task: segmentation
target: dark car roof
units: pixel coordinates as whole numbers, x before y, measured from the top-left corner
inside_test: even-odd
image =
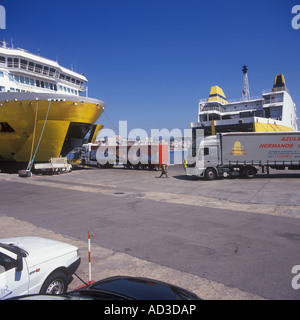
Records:
[[[87,294],[91,295],[92,293],[97,294],[97,291],[111,293],[125,299],[144,300],[199,300],[200,298],[196,295],[186,290],[170,284],[152,279],[120,276],[109,278],[96,282],[89,286],[78,290],[82,294]]]

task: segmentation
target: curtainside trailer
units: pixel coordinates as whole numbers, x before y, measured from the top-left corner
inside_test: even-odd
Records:
[[[81,154],[81,161],[83,165],[93,165],[102,168],[111,168],[115,166],[122,166],[127,169],[147,169],[154,170],[168,163],[168,145],[111,145],[87,144],[83,146]]]
[[[254,178],[260,168],[269,172],[269,168],[280,170],[284,170],[287,168],[290,170],[300,170],[300,132],[271,132],[255,133],[220,133],[215,136],[202,137],[196,140],[189,152],[186,167],[186,175],[202,177],[208,180],[213,180],[219,177],[227,177],[234,176],[239,177]]]

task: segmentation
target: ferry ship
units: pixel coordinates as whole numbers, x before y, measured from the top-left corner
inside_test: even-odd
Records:
[[[280,74],[275,76],[273,88],[268,90],[263,91],[262,96],[254,98],[245,97],[245,91],[243,91],[243,97],[238,101],[228,101],[222,89],[218,86],[212,86],[208,99],[200,100],[199,104],[198,121],[191,124],[194,139],[196,136],[196,130],[200,129],[204,130],[204,136],[215,135],[216,133],[233,132],[257,132],[280,131],[298,131],[297,123],[298,119],[297,117],[296,106],[286,86],[284,75]],[[247,72],[246,66],[244,66],[243,73]]]
[[[76,147],[81,146],[86,136],[90,133],[88,140],[92,143],[103,126],[99,124],[95,124],[103,112],[106,105],[103,101],[87,97],[86,76],[62,67],[56,62],[28,52],[23,49],[9,47],[6,42],[2,42],[0,49],[0,167],[4,164],[38,162],[48,162],[50,158],[64,156]]]

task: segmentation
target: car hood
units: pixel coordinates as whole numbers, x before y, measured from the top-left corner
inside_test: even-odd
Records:
[[[24,250],[27,254],[26,258],[29,268],[35,265],[69,253],[74,252],[78,250],[78,248],[72,245],[58,241],[44,238],[36,237],[18,237],[14,238],[0,239],[0,243],[8,244],[12,244],[18,247],[22,250]]]

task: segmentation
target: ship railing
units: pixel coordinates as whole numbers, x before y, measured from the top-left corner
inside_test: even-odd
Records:
[[[22,72],[22,71],[29,75],[32,75],[45,77],[49,79],[58,78],[59,74],[55,71],[52,71],[48,70],[47,74],[43,69],[37,68],[32,67],[32,69],[25,64],[21,64],[17,66],[16,64],[12,64],[11,66],[8,66],[9,70],[13,72],[14,71]]]
[[[289,89],[287,88],[285,87],[287,86],[281,86],[283,87],[279,87],[270,89],[263,90],[263,94],[269,94],[278,92],[285,91],[289,93],[290,93]]]
[[[222,108],[223,107],[219,106],[214,105],[214,106],[205,105],[200,108],[200,112],[207,111],[215,111],[222,112]]]
[[[17,72],[23,71],[30,76],[30,75],[34,76],[38,76],[46,78],[49,80],[55,81],[56,80],[61,83],[64,83],[70,86],[70,85],[75,89],[82,91],[86,91],[86,88],[84,84],[82,85],[78,85],[75,83],[66,81],[59,78],[60,73],[56,70],[54,71],[48,70],[47,74],[44,69],[36,68],[32,68],[32,69],[26,64],[20,64],[20,67],[14,66],[13,64],[10,68],[9,66],[10,71],[19,71]]]
[[[261,96],[253,96],[248,100],[244,100],[243,98],[234,99],[230,99],[226,100],[231,104],[231,103],[235,103],[251,101],[259,100],[263,100]],[[215,101],[209,101],[209,99],[201,99],[199,102],[199,104],[203,104],[208,102],[212,103]],[[203,108],[207,106],[203,105],[202,108]],[[224,104],[225,106],[227,105],[225,104]]]

